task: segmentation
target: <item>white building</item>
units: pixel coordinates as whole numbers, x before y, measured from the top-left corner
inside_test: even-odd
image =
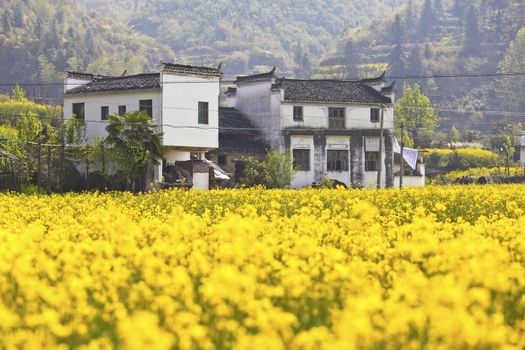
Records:
[[[86,122],[86,137],[90,143],[95,137],[105,137],[108,115],[116,113],[120,114],[133,111],[144,111],[152,116],[153,123],[160,126],[160,130],[163,134],[163,144],[165,148],[165,160],[167,164],[190,160],[192,155],[202,158],[205,152],[218,147],[218,124],[219,88],[221,73],[220,68],[214,68],[162,63],[158,73],[143,74],[115,77],[98,76],[84,73],[67,72],[64,83],[64,114],[66,118],[73,115]],[[199,178],[194,177],[194,187],[201,188],[208,188],[208,174],[201,173]],[[155,169],[154,179],[160,180],[162,168]]]
[[[274,148],[291,152],[296,166],[300,168],[291,185],[296,188],[308,186],[325,178],[336,180],[355,187],[376,187],[377,177],[379,162],[383,163],[381,175],[381,186],[393,186],[393,147],[394,111],[393,106],[395,94],[394,85],[386,86],[385,73],[378,78],[358,81],[330,80],[305,80],[278,78],[274,69],[267,73],[236,78],[236,89],[228,89],[229,105],[241,111],[255,124],[261,129],[265,139]],[[383,117],[383,152],[379,154],[381,114]]]

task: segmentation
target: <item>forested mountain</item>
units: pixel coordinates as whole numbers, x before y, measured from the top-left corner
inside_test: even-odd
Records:
[[[499,121],[524,122],[507,112],[524,111],[525,103],[520,104],[516,101],[523,101],[525,81],[522,75],[492,76],[497,72],[525,72],[523,59],[513,60],[511,56],[524,54],[525,43],[511,43],[517,40],[517,32],[525,25],[525,2],[518,0],[410,0],[408,3],[369,24],[349,31],[327,52],[314,76],[347,78],[374,75],[388,68],[389,76],[397,78],[399,93],[404,83],[419,83],[425,92],[430,95],[435,105],[443,107],[439,112],[442,117],[441,130],[450,130],[453,124],[462,130],[482,130],[489,134],[494,123]],[[415,79],[406,77],[423,77],[455,74],[481,75],[455,78]],[[490,113],[472,113],[468,111],[493,111]],[[521,36],[525,40],[525,31]]]
[[[174,53],[169,48],[144,35],[139,35],[121,24],[98,12],[88,11],[74,0],[0,0],[0,90],[7,91],[11,88],[8,84],[29,82],[36,85],[25,86],[29,96],[57,96],[61,87],[56,86],[40,85],[40,83],[59,82],[61,72],[65,70],[84,70],[101,74],[121,74],[126,69],[129,73],[152,69],[161,59],[174,60]]]
[[[359,25],[364,25],[377,16],[389,11],[406,0],[240,0],[211,1],[207,0],[79,0],[86,6],[109,13],[127,23],[137,31],[154,37],[172,48],[183,62],[198,64],[217,64],[224,61],[227,75],[263,70],[270,66],[276,65],[285,72],[301,76],[308,76],[326,48],[347,31]]]

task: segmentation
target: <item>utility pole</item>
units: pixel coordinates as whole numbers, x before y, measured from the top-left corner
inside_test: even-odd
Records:
[[[64,187],[65,189],[64,183],[65,171],[64,173],[65,161],[65,141],[66,140],[62,139],[61,147],[60,160],[60,192],[63,193],[64,193]]]
[[[383,139],[384,119],[384,107],[382,104],[381,108],[380,119],[380,130],[379,145],[379,149],[377,179],[377,189],[380,189],[381,187],[382,164],[383,143]]]
[[[401,190],[403,186],[404,166],[404,123],[401,123],[401,144],[400,149],[401,147],[400,164],[400,180],[399,187]]]
[[[38,144],[38,149],[37,172],[37,179],[38,193],[40,193],[41,187],[41,179],[42,175],[41,162],[41,153],[42,147],[41,140],[39,137]]]
[[[52,157],[52,147],[53,146],[49,145],[47,147],[47,192],[50,193],[51,193],[52,189],[52,175],[51,171]]]

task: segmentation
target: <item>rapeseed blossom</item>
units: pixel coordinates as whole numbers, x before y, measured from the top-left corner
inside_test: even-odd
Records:
[[[390,349],[445,349],[468,348],[523,349],[525,338],[525,186],[436,187],[408,190],[285,190],[163,191],[137,195],[126,193],[52,195],[48,196],[0,194],[0,348],[13,349],[147,349]]]

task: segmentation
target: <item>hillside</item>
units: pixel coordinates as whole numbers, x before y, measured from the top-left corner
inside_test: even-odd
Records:
[[[276,65],[285,72],[299,76],[308,76],[311,72],[311,67],[317,65],[323,52],[345,32],[359,25],[364,25],[372,18],[407,1],[405,0],[372,0],[368,1],[356,0],[347,1],[337,0],[258,0],[254,1],[236,0],[215,1],[205,0],[182,1],[164,0],[151,1],[139,0],[79,0],[87,6],[107,13],[111,13],[137,31],[153,37],[172,48],[182,62],[198,64],[214,64],[224,62],[227,75],[264,70],[269,66]]]
[[[101,74],[120,74],[126,69],[129,73],[152,69],[161,59],[174,60],[174,53],[169,48],[158,43],[153,39],[136,33],[99,12],[87,11],[74,0],[0,0],[0,75],[1,91],[7,91],[11,88],[5,85],[18,82],[35,84],[60,81],[60,73],[65,70],[85,70]],[[56,86],[25,86],[29,96],[58,96],[60,88]]]
[[[476,0],[468,2],[460,0],[412,0],[385,16],[369,24],[350,31],[326,52],[314,76],[348,78],[358,76],[367,77],[389,68],[389,75],[396,78],[400,91],[404,83],[419,83],[425,92],[430,95],[435,105],[443,107],[440,113],[442,117],[441,130],[449,130],[454,124],[463,131],[474,130],[490,133],[494,123],[508,117],[508,113],[469,113],[473,111],[507,111],[512,110],[501,87],[501,78],[482,75],[501,71],[502,62],[511,42],[525,22],[525,6],[521,0]],[[422,79],[405,78],[457,74],[476,74],[481,73],[481,77],[470,77]],[[514,118],[510,118],[512,122],[524,121]]]

